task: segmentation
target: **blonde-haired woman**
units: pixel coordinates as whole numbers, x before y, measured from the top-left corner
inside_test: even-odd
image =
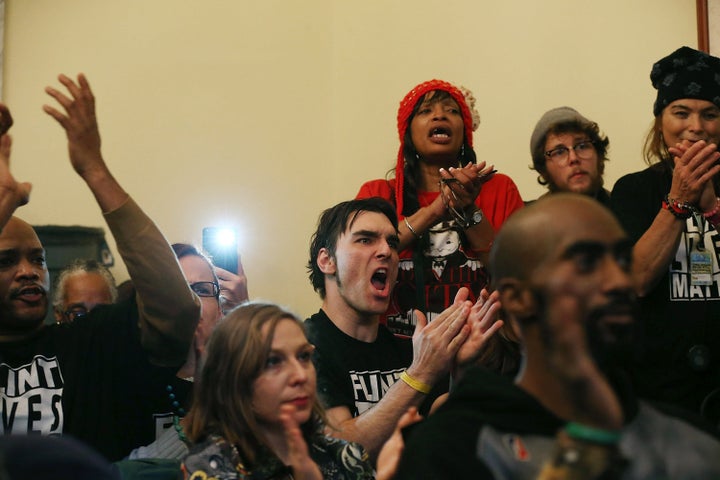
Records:
[[[365,452],[359,445],[324,435],[324,413],[316,394],[316,374],[312,361],[313,347],[306,338],[302,323],[295,315],[277,305],[266,303],[248,303],[233,310],[218,326],[211,337],[190,413],[187,435],[195,445],[183,462],[183,471],[186,479],[203,478],[234,479],[274,479],[295,478],[370,479],[373,474]]]
[[[633,344],[636,355],[632,370],[636,391],[641,397],[678,406],[703,414],[716,425],[720,424],[720,274],[718,235],[720,231],[720,155],[720,58],[683,46],[656,62],[649,77],[658,94],[653,108],[654,122],[646,140],[645,152],[648,168],[622,177],[615,184],[611,197],[611,207],[634,245],[632,266],[640,302],[637,320],[642,335]]]

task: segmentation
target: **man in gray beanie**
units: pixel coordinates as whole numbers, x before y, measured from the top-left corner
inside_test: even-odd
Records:
[[[546,195],[558,192],[572,192],[587,195],[596,199],[606,207],[609,202],[609,192],[603,188],[603,176],[609,139],[600,133],[598,125],[585,117],[573,108],[564,106],[549,110],[540,119],[536,125],[531,137],[530,146],[533,163],[531,168],[538,172],[538,183],[547,187],[549,191]]]

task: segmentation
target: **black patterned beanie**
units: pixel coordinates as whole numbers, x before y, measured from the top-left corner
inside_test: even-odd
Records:
[[[686,98],[706,100],[720,107],[720,59],[698,50],[683,46],[654,64],[651,71],[650,78],[653,86],[658,91],[653,110],[655,116],[659,115],[666,106],[677,99]]]

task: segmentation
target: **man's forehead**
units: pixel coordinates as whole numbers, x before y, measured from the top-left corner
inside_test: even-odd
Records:
[[[559,140],[561,137],[568,136],[574,138],[587,138],[588,136],[586,133],[580,130],[564,130],[566,131],[551,132],[547,134],[546,142]]]
[[[43,247],[36,233],[31,225],[13,216],[4,227],[0,233],[0,250],[15,249],[42,249]]]
[[[344,233],[349,234],[361,230],[369,230],[381,232],[386,230],[391,233],[395,233],[395,229],[389,219],[383,214],[379,212],[369,211],[359,211],[354,213],[350,216]]]
[[[108,297],[108,304],[111,299],[110,286],[105,278],[95,272],[81,272],[84,274],[72,275],[67,278],[65,282],[65,296],[66,301],[82,303],[88,296],[104,296]]]
[[[627,236],[623,236],[613,239],[607,239],[603,240],[595,238],[580,238],[561,246],[564,253],[575,252],[581,252],[587,250],[600,249],[610,251],[616,250],[619,248],[632,248],[632,243]]]
[[[556,245],[559,252],[565,252],[570,249],[575,249],[582,246],[588,246],[592,245],[609,249],[612,249],[629,241],[627,235],[619,228],[611,223],[599,223],[593,228],[578,228],[557,236],[557,240]]]
[[[554,246],[562,251],[566,246],[579,242],[599,242],[605,244],[614,244],[626,238],[626,234],[611,213],[592,199],[574,194],[567,194],[559,193],[547,198],[542,204],[538,204],[533,216],[528,218],[522,230],[524,234],[532,234],[545,238],[545,244]],[[550,223],[554,226],[550,229],[542,227]],[[567,201],[569,196],[572,201]]]
[[[106,279],[100,273],[93,271],[90,272],[86,271],[77,271],[67,277],[66,285],[75,284],[88,284],[93,283],[97,284],[102,283],[107,285]]]

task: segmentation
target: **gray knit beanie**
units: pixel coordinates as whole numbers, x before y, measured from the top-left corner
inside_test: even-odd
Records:
[[[540,143],[545,141],[548,132],[557,125],[564,123],[576,122],[582,125],[591,124],[593,123],[571,107],[564,106],[552,109],[546,112],[537,123],[531,137],[530,144],[531,154],[537,149]]]

